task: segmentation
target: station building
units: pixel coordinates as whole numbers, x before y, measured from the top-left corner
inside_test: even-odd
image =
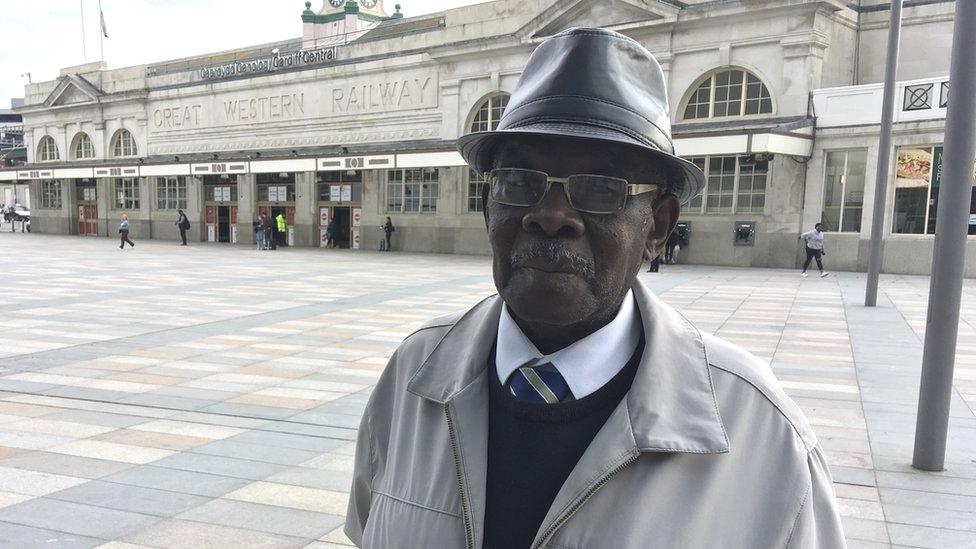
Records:
[[[872,212],[889,3],[879,0],[498,0],[418,17],[406,17],[380,0],[327,0],[294,8],[301,38],[159,63],[109,70],[102,62],[63,68],[58,79],[27,85],[22,108],[29,165],[0,172],[0,184],[29,184],[34,232],[113,235],[120,215],[127,212],[134,237],[176,239],[177,208],[187,212],[195,241],[252,244],[254,221],[260,213],[285,214],[288,245],[321,246],[328,221],[337,220],[341,247],[376,249],[387,215],[395,224],[394,250],[489,254],[482,213],[482,177],[466,167],[454,147],[458,135],[495,127],[529,55],[542,40],[568,27],[582,25],[615,29],[643,43],[658,59],[668,81],[677,153],[701,165],[708,179],[704,194],[683,209],[681,220],[690,227],[690,244],[680,253],[680,262],[794,268],[803,258],[798,235],[820,221],[828,228],[829,267],[864,271],[872,215],[885,215],[885,272],[925,274],[929,270],[938,202],[939,163],[944,132],[954,1],[907,0],[904,11],[894,142],[886,211]],[[969,243],[968,275],[976,275],[975,239]]]

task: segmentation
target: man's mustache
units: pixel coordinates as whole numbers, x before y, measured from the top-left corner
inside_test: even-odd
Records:
[[[513,251],[510,258],[510,264],[513,269],[525,266],[532,263],[546,263],[561,271],[576,273],[587,281],[594,281],[596,275],[594,262],[570,250],[554,241],[548,240],[541,240],[528,243]]]

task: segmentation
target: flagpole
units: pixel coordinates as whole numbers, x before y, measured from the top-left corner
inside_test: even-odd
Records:
[[[100,31],[99,33],[100,39],[100,53],[101,61],[104,62],[104,49],[103,45],[104,35],[104,23],[103,25],[104,18],[101,4],[101,0],[99,0]]]
[[[85,36],[84,15],[84,0],[80,0],[81,27],[82,40],[83,44],[83,54],[84,62],[87,63],[87,59],[86,40]]]

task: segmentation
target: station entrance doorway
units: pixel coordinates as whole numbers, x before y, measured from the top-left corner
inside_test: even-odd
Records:
[[[94,179],[75,179],[78,214],[78,234],[85,236],[98,236],[98,213],[96,189]]]
[[[362,215],[362,197],[363,191],[362,170],[343,170],[341,171],[321,171],[317,173],[317,190],[318,194],[320,246],[358,249],[360,245],[360,223]]]
[[[256,179],[256,183],[258,202],[258,213],[271,216],[272,233],[277,246],[287,246],[294,245],[294,220],[296,199],[295,190],[295,172],[277,172],[275,173],[258,173]],[[278,230],[278,215],[284,216],[285,228],[283,232]]]
[[[238,176],[231,174],[223,174],[219,175],[203,175],[205,208],[206,242],[233,243],[238,242],[237,224]]]

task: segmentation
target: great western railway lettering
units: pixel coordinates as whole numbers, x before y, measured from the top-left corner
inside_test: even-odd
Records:
[[[257,122],[281,120],[298,117],[305,114],[305,102],[304,93],[293,93],[289,94],[276,95],[228,100],[223,100],[223,110],[226,122]]]
[[[431,77],[424,77],[376,83],[359,84],[332,89],[332,112],[338,114],[391,110],[406,108],[415,108],[425,106],[434,106],[433,91],[430,86]]]

